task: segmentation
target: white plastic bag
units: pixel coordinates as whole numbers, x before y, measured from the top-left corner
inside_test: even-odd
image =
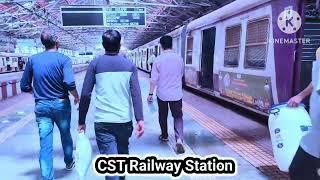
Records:
[[[154,103],[155,102],[151,102],[149,103],[148,104],[149,112],[153,114],[153,113],[157,112],[157,109]]]
[[[287,106],[287,104],[280,104],[272,107],[270,113],[268,122],[271,139],[272,146],[275,160],[278,166],[281,171],[288,172],[289,167],[298,148],[302,137],[310,131],[311,127],[311,121],[309,115],[305,109],[301,104],[299,107],[293,108]]]
[[[78,140],[76,146],[76,169],[78,174],[79,180],[84,180],[86,176],[88,169],[91,163],[92,154],[92,150],[90,142],[84,132],[82,132],[78,134]]]

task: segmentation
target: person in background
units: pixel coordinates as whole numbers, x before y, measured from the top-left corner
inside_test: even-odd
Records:
[[[23,68],[23,67],[25,63],[20,56],[19,58],[18,56],[18,63],[19,71],[24,69]]]
[[[157,87],[157,99],[159,110],[159,122],[161,130],[161,134],[158,138],[162,141],[168,141],[167,117],[168,115],[168,106],[169,106],[173,116],[174,120],[174,127],[176,143],[177,153],[181,154],[185,152],[183,145],[183,124],[182,99],[183,95],[182,86],[182,80],[184,69],[184,62],[182,58],[178,55],[172,51],[172,36],[164,36],[160,38],[160,42],[163,52],[155,61],[152,69],[150,85],[149,95],[147,99],[150,104],[153,100],[153,93],[155,88]]]
[[[143,110],[140,87],[138,79],[138,74],[137,69],[132,62],[119,54],[121,37],[120,33],[115,30],[107,30],[102,36],[102,43],[105,50],[105,55],[99,57],[92,61],[89,65],[84,81],[79,108],[79,132],[87,130],[85,122],[88,109],[90,104],[93,87],[95,86],[96,96],[95,107],[95,121],[94,125],[97,144],[101,154],[129,154],[128,144],[133,130],[132,119],[132,105],[134,112],[135,118],[137,122],[136,131],[138,137],[142,136],[144,132]],[[124,179],[124,177],[108,176],[104,179]]]
[[[317,60],[313,62],[312,77],[312,82],[308,85],[309,86],[297,95],[291,98],[288,103],[289,106],[294,107],[298,106],[302,101],[305,98],[311,94],[310,101],[310,114],[312,126],[311,130],[306,135],[302,137],[299,148],[296,153],[289,169],[289,172],[291,180],[301,180],[305,179],[312,180],[320,180],[320,143],[319,139],[320,135],[320,48],[318,48],[316,55]]]
[[[11,71],[12,69],[9,57],[6,57],[6,61],[7,71]]]
[[[152,72],[152,68],[154,63],[156,59],[156,52],[154,51],[151,56],[150,56],[148,60],[148,64],[150,65],[151,69]],[[151,77],[151,72],[150,74],[150,79]]]
[[[40,145],[40,155],[39,159],[42,178],[45,180],[51,180],[54,178],[53,159],[53,133],[54,123],[56,124],[60,132],[61,139],[64,156],[64,160],[67,170],[72,170],[75,166],[75,162],[73,156],[73,143],[70,131],[71,112],[71,108],[68,91],[74,96],[74,103],[76,104],[80,101],[75,83],[71,59],[57,51],[59,46],[58,39],[52,32],[44,31],[41,35],[41,41],[45,48],[44,52],[31,56],[27,64],[21,80],[21,90],[24,92],[33,92],[35,100],[35,110],[36,120],[39,129]]]

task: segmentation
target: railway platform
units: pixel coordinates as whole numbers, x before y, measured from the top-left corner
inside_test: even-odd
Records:
[[[184,175],[176,179],[190,180],[188,179],[235,179],[243,180],[252,179],[256,180],[275,179],[288,179],[287,174],[279,171],[273,158],[267,126],[263,123],[264,119],[256,119],[226,108],[221,105],[184,90],[183,108],[184,114],[184,131],[185,141],[184,143],[186,151],[183,156],[194,156],[192,155],[204,156],[215,154],[221,157],[228,157],[233,158],[237,161],[238,169],[238,173],[234,176],[206,176]],[[34,107],[34,101],[32,95],[24,93],[0,102],[0,166],[1,172],[0,179],[9,180],[28,180],[41,179],[38,160],[39,144],[38,129],[35,120],[33,111]],[[161,157],[175,157],[182,156],[176,154],[175,149],[172,118],[169,116],[168,124],[169,128],[169,143],[162,143],[158,141],[158,137],[160,130],[157,118],[157,106],[155,101],[152,105],[147,103],[146,98],[148,91],[148,77],[145,73],[141,72],[139,74],[142,93],[145,121],[145,134],[139,139],[133,134],[130,140],[130,154],[138,155],[143,157],[146,154],[155,154]],[[76,170],[68,171],[64,170],[63,154],[58,131],[55,126],[54,133],[54,159],[55,179],[61,179],[70,180],[77,179],[77,175]],[[93,126],[93,107],[91,104],[87,118],[87,135],[90,140],[93,151],[94,158],[98,153]],[[77,141],[77,131],[78,115],[77,106],[72,106],[72,122],[71,131],[74,142],[74,148]],[[128,176],[127,180],[136,180],[143,179],[158,180],[173,179],[169,176],[164,175],[160,176]],[[85,72],[81,72],[75,75],[78,89],[81,90]],[[100,180],[105,179],[94,173],[93,168],[89,168],[87,179],[94,180]]]

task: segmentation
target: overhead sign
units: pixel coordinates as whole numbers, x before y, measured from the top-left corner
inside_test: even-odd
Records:
[[[132,8],[122,7],[120,8],[106,8],[105,14],[106,26],[112,27],[116,26],[117,27],[128,27],[145,26],[146,18],[146,9],[144,8]]]
[[[66,7],[61,7],[62,26],[67,27],[138,27],[146,25],[146,9],[143,7],[80,7],[68,6]]]

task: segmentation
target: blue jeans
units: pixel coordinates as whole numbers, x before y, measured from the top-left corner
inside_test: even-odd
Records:
[[[129,154],[129,138],[131,137],[133,129],[132,122],[124,123],[110,123],[96,122],[95,125],[95,129],[96,139],[98,147],[100,154]],[[125,177],[110,176],[105,177],[106,180],[121,180]]]
[[[36,102],[35,106],[35,110],[36,120],[38,125],[40,140],[40,154],[39,159],[41,171],[42,178],[45,180],[52,180],[54,172],[53,167],[53,133],[54,123],[56,124],[60,132],[61,139],[64,155],[64,161],[66,165],[73,162],[73,143],[70,131],[71,111],[71,107],[69,99],[57,99],[55,100],[41,100]]]

